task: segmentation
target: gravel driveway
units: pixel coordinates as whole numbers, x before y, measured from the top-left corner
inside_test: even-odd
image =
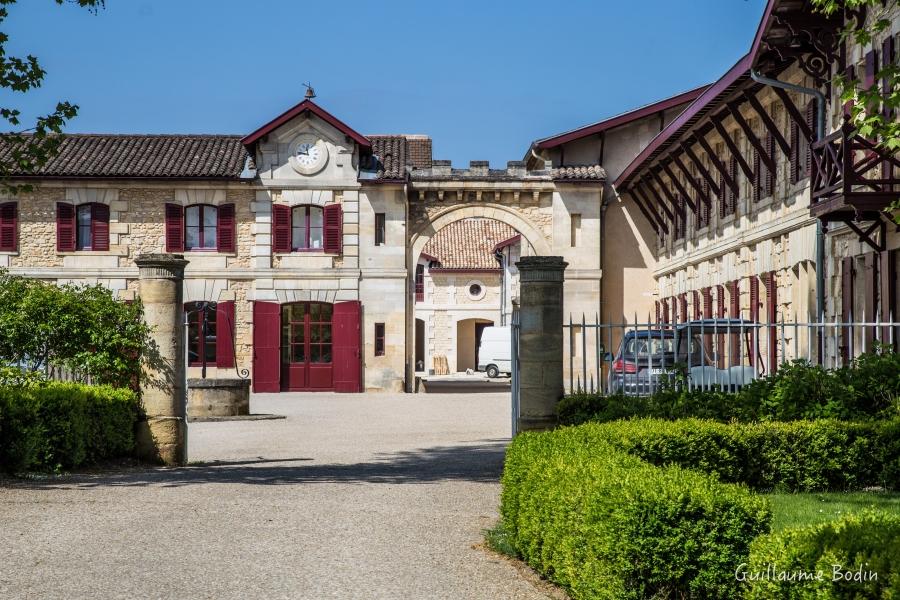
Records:
[[[502,459],[509,432],[509,398],[508,394],[384,395],[285,394],[253,396],[252,411],[288,415],[286,420],[198,423],[190,425],[189,454],[193,466],[177,469],[147,469],[19,482],[0,488],[0,598],[468,598],[545,598],[546,588],[523,574],[511,563],[481,549],[482,531],[496,520]]]

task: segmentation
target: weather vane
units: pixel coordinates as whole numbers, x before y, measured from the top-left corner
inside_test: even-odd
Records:
[[[305,94],[305,98],[308,99],[312,99],[316,97],[315,91],[312,87],[308,81],[307,83],[303,83],[303,85],[307,88]]]

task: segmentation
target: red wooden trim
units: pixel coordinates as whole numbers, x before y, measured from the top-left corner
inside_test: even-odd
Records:
[[[219,206],[217,210],[217,232],[216,249],[220,252],[235,252],[236,248],[236,235],[235,208],[235,204],[225,204]]]
[[[738,183],[726,170],[725,164],[721,161],[717,154],[710,146],[705,137],[699,135],[695,138],[706,153],[710,161],[720,173],[725,182],[734,193],[738,193],[739,191]]]
[[[769,366],[771,373],[776,373],[778,366],[778,331],[775,324],[778,318],[777,310],[778,306],[777,296],[776,273],[772,271],[764,275],[765,280],[766,302],[767,321],[773,325],[768,328],[768,338],[767,345]]]
[[[695,166],[706,181],[715,196],[718,196],[720,192],[719,183],[715,181],[712,175],[703,163],[699,159],[687,143],[682,142],[680,146],[688,158]],[[714,157],[715,156],[711,152],[709,156],[711,163]],[[709,202],[709,198],[707,196],[707,203]]]
[[[331,204],[325,206],[323,210],[323,248],[326,253],[341,254],[342,250],[342,208],[340,204]]]
[[[58,202],[56,206],[57,246],[57,251],[62,252],[74,252],[76,243],[75,240],[75,209],[74,204]]]
[[[655,200],[657,205],[660,207],[670,220],[674,221],[674,215],[670,208],[660,197],[656,192],[651,182],[642,179],[637,181],[632,189],[638,191],[646,199],[648,199],[648,204],[650,204],[649,200]]]
[[[685,180],[695,189],[700,200],[708,206],[710,201],[708,194],[702,187],[694,177],[690,170],[685,166],[678,155],[673,153],[670,157],[672,161],[682,172],[685,176]]]
[[[738,163],[749,181],[753,181],[755,173],[743,156],[737,145],[720,121],[713,117],[712,122],[714,127],[722,138],[731,155]]]
[[[18,211],[16,202],[7,202],[0,205],[0,251],[13,252],[17,250],[18,234]]]
[[[615,187],[621,187],[629,180],[634,173],[643,167],[648,158],[655,154],[657,150],[685,126],[696,121],[699,115],[716,99],[742,78],[747,78],[753,55],[748,54],[743,57],[717,81],[704,90],[702,94],[655,137],[622,172],[615,181]]]
[[[291,207],[279,204],[273,204],[272,209],[272,244],[273,252],[278,253],[287,253],[291,252],[292,241],[291,228]]]
[[[769,135],[771,135],[786,156],[790,155],[790,147],[771,117],[758,100],[755,95],[745,90],[743,95],[759,117]],[[774,149],[770,154],[773,161],[775,162]]]
[[[500,242],[495,245],[493,249],[494,252],[501,249],[511,246],[517,243],[521,240],[521,234],[516,234],[516,235],[506,240]],[[437,260],[436,258],[430,257],[424,253],[422,253],[421,256],[428,258],[432,260]]]
[[[235,364],[234,347],[235,321],[235,305],[234,301],[217,302],[216,313],[216,366],[219,368],[233,368]]]
[[[742,130],[750,143],[760,153],[765,166],[771,170],[775,170],[777,167],[772,157],[768,155],[763,143],[756,135],[743,116],[740,111],[738,104],[729,102],[726,106],[732,117]]]
[[[692,211],[696,211],[696,205],[690,197],[690,195],[675,174],[673,173],[668,164],[663,164],[662,168],[669,178],[672,183],[677,188],[683,199],[691,209]]]
[[[779,98],[789,114],[791,122],[794,126],[798,127],[806,140],[812,140],[815,135],[812,128],[812,124],[809,124],[791,99],[787,91],[781,88],[775,87],[769,87]]]
[[[534,146],[538,149],[547,149],[556,147],[560,145],[621,126],[652,115],[656,113],[665,111],[694,100],[702,94],[710,85],[705,85],[677,95],[616,116],[597,123],[555,136],[536,141]]]
[[[362,363],[361,340],[362,336],[361,327],[361,303],[356,301],[334,303],[333,307],[332,320],[333,350],[333,383],[335,392],[352,393],[362,392]]]
[[[182,252],[184,249],[184,220],[183,207],[177,204],[167,203],[165,207],[165,244],[167,252]]]
[[[278,303],[255,301],[253,305],[253,392],[280,392],[281,344],[281,307]]]
[[[109,251],[109,227],[110,211],[108,205],[100,203],[93,203],[91,206],[91,235],[92,237],[91,250],[98,251]]]
[[[307,99],[294,106],[248,135],[241,140],[244,147],[255,143],[261,138],[294,118],[307,111],[314,114],[351,138],[364,149],[370,150],[372,146],[371,142],[364,135],[360,134],[313,102]]]

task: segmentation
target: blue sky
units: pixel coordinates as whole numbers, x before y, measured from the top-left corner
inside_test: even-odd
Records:
[[[494,168],[522,158],[532,140],[584,125],[714,80],[747,51],[765,4],[764,0],[686,0],[517,2],[423,1],[316,2],[292,0],[107,0],[107,8],[95,16],[73,5],[58,6],[51,0],[20,0],[0,29],[10,35],[8,54],[36,54],[48,72],[43,88],[25,95],[0,94],[0,105],[17,105],[27,117],[51,111],[57,100],[65,99],[80,104],[80,112],[67,131],[111,133],[248,133],[302,99],[306,80],[313,83],[319,104],[362,133],[426,133],[434,139],[435,158],[449,158],[462,167],[470,160],[490,160]]]

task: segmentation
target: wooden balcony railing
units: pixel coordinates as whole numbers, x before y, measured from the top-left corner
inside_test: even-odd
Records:
[[[833,212],[861,214],[881,211],[900,196],[900,162],[887,150],[878,146],[875,142],[857,134],[855,129],[846,124],[842,128],[812,145],[811,194],[811,211],[816,216],[822,217]]]

